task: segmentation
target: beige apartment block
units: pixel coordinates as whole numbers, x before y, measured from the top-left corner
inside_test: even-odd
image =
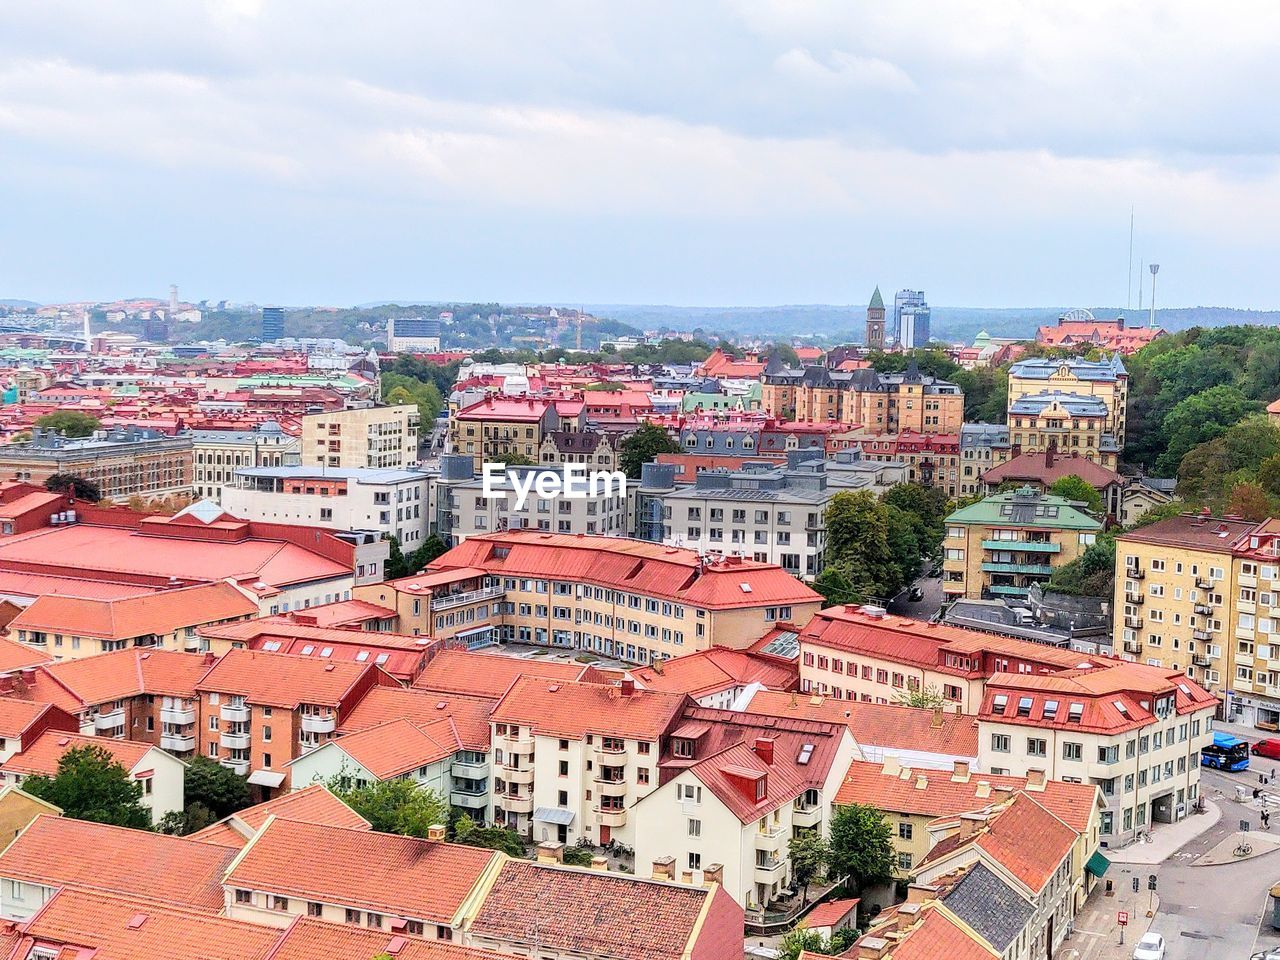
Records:
[[[302,466],[322,466],[346,468],[407,468],[417,464],[419,413],[416,404],[364,407],[305,415],[302,421],[301,460]]]

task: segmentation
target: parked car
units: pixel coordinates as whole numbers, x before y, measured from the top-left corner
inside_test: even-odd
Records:
[[[1277,947],[1258,952],[1252,955],[1250,960],[1280,960],[1280,947]]]
[[[922,588],[918,586],[912,586],[908,593],[908,598],[909,602],[918,602],[924,599],[924,592]]]
[[[1280,760],[1280,739],[1265,739],[1259,741],[1252,746],[1251,751],[1252,754],[1272,759]]]
[[[1166,951],[1163,937],[1159,934],[1147,932],[1136,945],[1132,954],[1133,960],[1164,960]]]

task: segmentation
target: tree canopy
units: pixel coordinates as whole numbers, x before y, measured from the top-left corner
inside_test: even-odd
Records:
[[[101,427],[101,422],[95,417],[80,411],[72,410],[58,410],[37,418],[34,422],[34,426],[44,429],[52,429],[71,438],[79,438],[88,437]]]
[[[1077,475],[1072,474],[1062,477],[1049,486],[1048,493],[1069,500],[1084,503],[1086,509],[1095,514],[1101,514],[1104,508],[1101,496],[1094,487]]]
[[[871,884],[889,881],[893,876],[896,868],[896,858],[890,826],[881,812],[872,806],[851,804],[837,807],[832,818],[830,833],[829,873],[832,877],[845,879],[856,890]]]
[[[662,427],[656,424],[644,423],[633,433],[622,440],[619,449],[619,466],[629,479],[640,479],[642,465],[654,461],[659,454],[682,452],[679,443]]]
[[[430,826],[447,825],[450,811],[448,803],[436,792],[410,779],[396,779],[358,785],[346,772],[340,772],[326,782],[329,789],[352,809],[366,819],[374,831],[426,838]]]
[[[151,814],[141,803],[142,785],[101,746],[87,745],[67,750],[59,760],[57,772],[53,777],[31,776],[23,783],[23,790],[61,808],[66,817],[137,829],[150,829]]]
[[[249,805],[251,800],[247,779],[203,754],[196,754],[188,762],[184,777],[184,794],[188,807],[194,804],[200,804],[212,812],[215,820],[219,820]]]
[[[64,493],[74,498],[94,503],[102,499],[99,483],[74,474],[64,473],[54,473],[45,480],[45,487],[52,492]]]

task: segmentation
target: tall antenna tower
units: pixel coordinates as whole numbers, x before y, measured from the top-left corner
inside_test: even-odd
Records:
[[[1149,327],[1153,329],[1156,327],[1156,279],[1159,269],[1159,264],[1153,263],[1148,266],[1152,277],[1152,291],[1150,309]]]

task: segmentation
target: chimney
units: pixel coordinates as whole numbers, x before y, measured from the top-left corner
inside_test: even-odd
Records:
[[[707,886],[713,883],[723,884],[723,874],[724,868],[722,864],[718,863],[713,863],[704,868],[704,882]]]
[[[902,769],[899,759],[896,755],[890,755],[885,757],[882,769],[882,774],[887,776],[898,777]]]
[[[953,766],[952,782],[957,782],[964,783],[969,781],[970,777],[970,765],[968,760],[955,760]]]
[[[938,729],[942,727],[944,722],[944,712],[942,706],[936,706],[933,710],[933,714],[931,720],[931,728]]]
[[[925,790],[928,786],[928,781],[927,777],[921,774],[916,777],[915,788],[918,790]]]
[[[657,880],[661,880],[674,881],[675,875],[675,858],[671,856],[660,858],[655,858],[652,863],[652,879]]]
[[[541,841],[537,847],[537,863],[564,863],[564,843],[555,841]]]
[[[15,678],[10,674],[6,674],[0,677],[0,695],[13,693],[15,689]]]
[[[761,761],[767,765],[772,765],[774,760],[774,748],[775,742],[773,738],[765,737],[756,737],[754,744],[754,751]]]
[[[446,826],[437,824],[428,827],[427,839],[434,841],[444,841],[446,838]]]
[[[908,902],[899,906],[896,917],[896,929],[900,934],[907,930],[915,923],[919,916],[922,906],[918,903],[912,903]]]
[[[907,904],[921,904],[936,899],[939,888],[936,886],[918,883],[913,883],[908,886],[907,898]]]
[[[591,863],[591,869],[602,872],[607,872],[609,868],[607,856],[601,855],[593,855]]]
[[[961,814],[959,818],[959,838],[964,839],[971,837],[979,831],[986,821],[984,816],[977,814]]]
[[[621,680],[621,695],[624,697],[631,697],[635,692],[635,681],[628,677]]]
[[[1037,768],[1032,768],[1027,771],[1027,780],[1026,787],[1027,791],[1042,792],[1045,790],[1046,775],[1045,770]]]
[[[34,683],[36,676],[36,669],[29,667],[20,669],[20,676],[23,682],[28,685]]]
[[[991,785],[989,781],[982,780],[978,782],[975,796],[980,799],[985,799],[991,797]]]
[[[858,960],[880,960],[887,952],[890,946],[890,942],[884,938],[873,936],[865,936],[858,944]]]
[[[204,653],[203,663],[206,665],[211,666],[216,662],[216,657],[211,650]]]
[[[681,882],[686,885],[693,885],[693,871],[689,870],[683,870],[681,876]]]

